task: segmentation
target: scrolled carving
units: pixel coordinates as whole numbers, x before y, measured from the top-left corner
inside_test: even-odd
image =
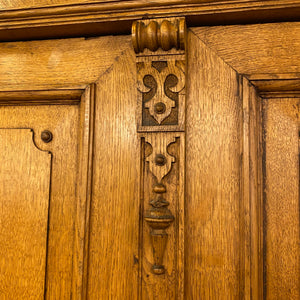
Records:
[[[148,136],[145,141],[151,145],[153,150],[151,154],[146,158],[146,162],[150,163],[149,164],[149,169],[154,176],[156,177],[158,182],[161,183],[161,180],[168,174],[171,169],[172,165],[175,161],[175,157],[172,156],[168,153],[167,148],[169,144],[176,142],[175,136],[174,138],[159,138],[152,136]]]
[[[141,248],[143,252],[141,263],[141,272],[144,283],[153,286],[158,285],[158,291],[163,290],[163,285],[168,290],[176,291],[176,295],[182,295],[184,283],[184,198],[185,124],[186,46],[186,27],[184,18],[170,18],[164,19],[145,19],[133,23],[132,30],[132,37],[133,47],[136,53],[137,95],[137,130],[141,138],[142,174],[141,179],[141,188],[143,220],[147,226],[141,226]],[[155,276],[149,276],[149,271],[155,274]]]
[[[150,136],[146,138],[146,142],[152,146],[153,152],[145,159],[149,164],[149,169],[156,178],[158,183],[154,186],[153,191],[156,195],[156,199],[151,200],[149,203],[152,207],[145,213],[145,219],[151,229],[151,238],[154,262],[152,268],[153,273],[158,275],[165,273],[165,268],[163,264],[163,259],[168,237],[166,230],[174,220],[172,212],[168,209],[169,203],[163,196],[166,191],[166,187],[161,181],[170,171],[175,160],[175,158],[168,153],[167,148],[170,144],[176,141],[175,137],[164,138],[158,137]]]
[[[165,51],[175,48],[178,50],[184,50],[185,46],[185,21],[182,17],[182,19],[174,19],[173,21],[167,20],[135,21],[132,26],[132,39],[135,52],[138,53],[143,52],[145,48],[146,48],[152,51],[156,51],[160,48]]]
[[[140,93],[148,93],[153,90],[151,100],[146,101],[144,105],[149,111],[150,115],[160,124],[170,115],[172,110],[175,106],[175,101],[172,97],[172,93],[178,93],[184,89],[185,85],[185,75],[183,71],[176,63],[176,61],[171,61],[167,62],[146,62],[142,63],[140,68],[138,71],[138,78],[137,83],[138,89]],[[157,67],[155,63],[163,63],[167,66],[163,68]]]

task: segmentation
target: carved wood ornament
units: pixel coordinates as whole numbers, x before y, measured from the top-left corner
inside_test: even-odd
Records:
[[[162,287],[169,282],[174,282],[173,291],[180,294],[179,290],[183,288],[183,259],[184,239],[183,235],[184,201],[184,149],[185,99],[185,49],[186,45],[185,40],[186,29],[184,17],[166,19],[146,20],[134,22],[132,28],[133,47],[136,53],[137,69],[137,90],[138,100],[137,129],[142,142],[141,158],[142,162],[142,198],[144,202],[142,206],[142,217],[147,227],[142,227],[141,243],[143,260],[141,264],[141,275],[148,284]],[[152,257],[149,256],[149,245],[152,249]],[[148,271],[152,272],[156,277],[150,277]],[[150,145],[146,152],[146,145]],[[151,269],[147,268],[150,262]]]
[[[179,63],[175,61],[163,61],[161,62],[158,61],[154,62],[139,63],[138,82],[138,91],[143,94],[144,109],[148,109],[150,115],[154,118],[157,123],[152,125],[160,125],[168,117],[169,117],[172,111],[178,104],[178,93],[182,91],[185,87],[184,72]],[[171,121],[175,124],[178,119],[178,115]],[[143,123],[146,126],[146,119],[144,116]]]
[[[153,192],[157,195],[156,199],[152,199],[149,203],[152,207],[146,211],[145,220],[151,228],[151,235],[153,250],[154,263],[152,267],[153,274],[161,274],[165,272],[165,269],[163,265],[163,258],[166,246],[168,235],[165,230],[169,227],[174,220],[174,216],[168,208],[170,203],[162,196],[166,192],[166,188],[162,181],[162,180],[170,171],[175,160],[176,159],[167,152],[167,147],[173,142],[175,142],[175,138],[169,136],[166,138],[161,134],[157,134],[157,135],[147,136],[145,140],[152,146],[153,152],[146,159],[146,163],[148,161],[149,169],[155,177],[157,181],[153,188]]]
[[[132,35],[133,45],[134,49],[137,54],[144,51],[145,47],[146,48],[152,51],[156,51],[160,48],[165,51],[172,50],[170,49],[175,48],[178,50],[185,50],[185,27],[186,27],[184,18],[178,18],[171,21],[165,19],[145,21],[138,21],[133,23],[132,30]]]

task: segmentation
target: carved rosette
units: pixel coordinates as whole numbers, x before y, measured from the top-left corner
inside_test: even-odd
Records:
[[[170,18],[166,19],[144,20],[134,22],[132,28],[132,39],[137,61],[138,119],[138,131],[145,143],[151,145],[152,151],[149,155],[147,146],[142,146],[144,178],[143,183],[144,199],[148,199],[144,205],[143,218],[147,225],[144,230],[150,233],[150,239],[153,254],[153,258],[149,257],[147,249],[144,253],[143,260],[151,262],[151,272],[157,275],[166,274],[168,282],[174,282],[176,290],[183,282],[183,250],[184,238],[182,232],[184,223],[182,214],[184,210],[184,178],[183,174],[184,160],[185,89],[185,67],[186,27],[184,18]],[[143,269],[147,270],[149,265],[142,261]],[[163,280],[164,276],[155,277],[155,281]],[[143,243],[149,247],[149,240],[143,239]],[[167,151],[172,148],[172,155]]]

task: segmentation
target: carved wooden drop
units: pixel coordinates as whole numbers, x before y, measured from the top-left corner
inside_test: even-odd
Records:
[[[174,216],[168,208],[169,202],[164,199],[163,194],[166,193],[166,187],[161,182],[164,177],[169,173],[172,167],[172,163],[175,162],[175,158],[168,153],[167,150],[168,145],[176,141],[172,139],[162,138],[159,135],[158,138],[147,137],[146,141],[152,145],[153,151],[151,155],[146,158],[146,160],[149,164],[149,168],[151,172],[156,178],[158,183],[154,186],[153,191],[156,195],[156,198],[150,201],[151,209],[148,210],[145,215],[145,219],[151,229],[151,239],[153,250],[153,255],[154,261],[152,268],[153,273],[157,274],[161,274],[165,273],[165,268],[163,264],[163,259],[167,243],[168,237],[166,230],[174,220]]]
[[[165,272],[165,268],[163,264],[163,259],[166,246],[168,238],[168,233],[164,230],[169,227],[174,220],[174,216],[168,208],[169,202],[165,200],[161,194],[161,185],[154,186],[154,192],[157,193],[157,199],[150,201],[152,208],[146,212],[145,219],[151,229],[151,236],[153,251],[154,264],[152,265],[152,269],[153,273],[158,274],[162,274]],[[162,192],[165,193],[166,189]]]
[[[144,175],[141,179],[143,183],[142,192],[147,202],[146,208],[143,212],[143,219],[147,224],[142,230],[151,236],[149,242],[149,236],[143,235],[141,241],[144,253],[141,263],[141,273],[143,278],[142,291],[147,294],[147,285],[151,286],[156,291],[147,295],[151,299],[155,294],[167,299],[166,295],[170,292],[170,300],[176,295],[182,295],[184,280],[184,159],[185,101],[185,90],[186,80],[185,76],[186,54],[186,27],[184,18],[169,18],[167,19],[151,19],[134,22],[132,28],[132,35],[133,47],[136,53],[137,83],[137,106],[137,129],[144,141],[152,146],[152,152],[148,157],[144,157],[143,164]],[[172,167],[175,162],[175,157],[169,154],[167,149],[170,144],[177,142],[170,150],[176,157],[176,166]],[[151,271],[158,276],[149,276],[149,260]],[[153,257],[149,251],[148,246],[152,247]],[[142,149],[146,149],[142,142]]]
[[[152,51],[156,51],[160,48],[165,51],[175,48],[178,50],[184,50],[185,44],[185,19],[176,19],[172,21],[166,20],[138,21],[134,22],[132,26],[132,36],[133,46],[136,53],[143,52],[145,48],[146,48]]]

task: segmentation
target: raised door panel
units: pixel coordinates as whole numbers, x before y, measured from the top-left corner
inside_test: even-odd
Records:
[[[0,295],[1,299],[42,299],[44,295],[44,291],[47,250],[47,236],[50,188],[51,162],[51,154],[46,151],[42,151],[35,146],[33,139],[33,131],[29,129],[0,129],[0,143],[1,147],[0,152],[0,199],[1,203],[0,218],[0,233],[1,237],[0,244],[0,267],[1,271],[0,283],[1,289]]]
[[[299,46],[299,23],[278,23],[276,24],[261,24],[191,28],[192,32],[206,48],[228,67],[236,71],[239,88],[239,101],[242,106],[241,114],[237,121],[241,130],[238,135],[231,134],[227,139],[227,145],[221,148],[218,156],[210,162],[213,167],[214,161],[224,156],[229,145],[237,138],[241,142],[239,184],[234,190],[239,188],[240,192],[235,199],[236,209],[232,216],[224,205],[216,209],[220,213],[226,211],[225,220],[234,226],[229,231],[235,230],[233,219],[239,218],[238,227],[239,238],[234,248],[239,250],[237,270],[238,274],[237,287],[240,292],[234,296],[249,299],[299,299],[299,144]],[[209,90],[208,99],[213,95],[218,99],[210,102],[211,108],[215,108],[220,97],[224,98],[221,113],[225,112],[228,104],[222,93],[229,92],[230,77],[227,76],[220,93],[217,87],[220,79],[215,83],[213,78],[203,86]],[[229,284],[231,277],[219,276],[213,282],[213,291],[218,294],[220,290],[216,283],[220,279]],[[234,109],[221,117],[220,122],[236,115],[237,110]],[[225,137],[229,123],[228,120],[216,136]],[[234,165],[236,161],[233,150],[230,157],[225,161],[230,165]],[[226,170],[220,163],[214,178]],[[199,78],[203,78],[216,69],[216,64]],[[218,261],[214,261],[210,269],[215,272]],[[221,181],[210,189],[215,192],[220,186]],[[202,257],[201,263],[206,267],[207,255]],[[220,297],[233,297],[231,293],[223,293]],[[233,178],[234,173],[230,172],[224,180]],[[214,125],[209,128],[212,132],[218,126]],[[211,147],[206,150],[211,153],[215,147]],[[228,204],[233,200],[232,196],[227,199]],[[220,189],[226,192],[227,184]],[[220,115],[210,115],[214,120]],[[208,233],[203,233],[203,238],[205,241]],[[216,70],[216,79],[220,72]],[[226,244],[230,243],[230,239],[226,239]]]
[[[27,128],[33,131],[33,145],[52,154],[50,181],[49,209],[45,209],[47,225],[40,233],[48,242],[41,251],[47,251],[40,267],[41,271],[45,275],[38,288],[38,293],[47,299],[98,299],[102,297],[137,297],[138,286],[139,189],[139,169],[138,164],[139,156],[135,117],[135,74],[132,70],[130,63],[134,66],[135,62],[130,42],[130,37],[105,37],[86,40],[80,39],[22,42],[1,44],[0,67],[0,128]],[[53,137],[49,143],[44,142],[41,137],[44,130],[50,131]],[[17,286],[17,270],[12,282]],[[18,296],[8,294],[8,298],[23,299]],[[8,284],[3,277],[1,281],[2,286]],[[15,256],[15,260],[20,264],[20,257]],[[32,208],[33,216],[38,213]],[[7,237],[11,234],[8,227]],[[35,192],[27,190],[23,193]]]
[[[74,232],[76,205],[76,183],[78,159],[77,147],[79,131],[79,110],[77,105],[69,106],[44,106],[0,106],[0,127],[10,129],[1,129],[6,135],[5,141],[1,140],[2,156],[1,172],[5,172],[1,178],[1,198],[5,209],[1,212],[8,217],[0,219],[6,225],[1,227],[2,232],[1,237],[2,249],[14,263],[4,264],[11,272],[10,276],[4,272],[10,282],[3,276],[1,282],[2,288],[9,283],[10,290],[0,288],[6,298],[23,299],[30,297],[34,299],[42,299],[46,293],[49,298],[65,298],[70,297],[72,286],[73,262]],[[46,143],[42,140],[42,133],[46,130],[52,133],[52,140]],[[31,295],[30,288],[34,284],[34,288]],[[34,269],[40,270],[38,275]],[[18,136],[13,132],[20,132]],[[28,151],[33,147],[34,151]],[[28,265],[31,260],[32,266]],[[9,206],[4,204],[9,202]],[[19,291],[16,295],[14,291]],[[30,280],[26,280],[29,276]]]
[[[299,98],[282,98],[272,99],[273,98],[264,100],[264,159],[265,163],[264,170],[265,181],[264,214],[264,294],[267,299],[299,299],[300,295],[300,278],[299,274],[300,266],[300,218],[299,214],[300,210],[299,203],[299,149],[300,103]]]
[[[243,35],[237,34],[245,28],[239,26],[232,28],[189,29],[187,44],[187,74],[184,65],[186,53],[182,50],[156,54],[146,51],[139,56],[134,54],[130,36],[6,43],[0,45],[0,128],[11,130],[31,128],[34,133],[34,143],[38,148],[52,153],[47,246],[46,264],[46,299],[200,299],[249,299],[262,297],[262,280],[264,273],[261,266],[263,249],[261,228],[265,216],[270,219],[274,212],[272,207],[263,214],[262,199],[261,99],[249,79],[253,76],[265,76],[270,62],[268,52],[278,45],[278,39],[272,35],[272,25],[267,25],[263,34],[274,43],[261,43],[262,60],[250,60],[248,69],[242,64],[242,69],[253,73],[243,77],[235,60],[241,61],[246,51],[236,51],[235,55],[230,55],[237,47],[225,51],[214,48],[210,43],[210,38],[222,39],[225,30],[233,31],[242,47],[246,47],[245,40],[254,38],[255,34]],[[169,124],[154,117],[150,124],[142,124],[143,112],[149,108],[147,101],[165,102],[164,96],[174,101],[174,108],[181,112],[177,124]],[[147,212],[169,212],[175,220],[168,228],[150,228],[146,219],[153,221]],[[284,58],[284,64],[271,64],[271,72],[281,72],[291,66],[296,79],[298,67],[296,53],[294,63]],[[295,185],[296,164],[293,160],[289,194],[291,201],[287,206],[290,210],[297,208],[296,193],[290,192]],[[265,203],[274,203],[277,216],[281,214],[280,208],[276,208],[277,199],[270,190]],[[43,130],[50,130],[54,138],[46,144],[40,139]],[[288,26],[298,32],[293,25],[276,25],[277,30],[283,31]],[[171,172],[163,175],[160,166],[171,166]],[[298,230],[288,232],[295,245]],[[265,261],[266,266],[272,257],[267,246]],[[293,39],[286,39],[286,43],[296,52]],[[290,227],[298,224],[295,220],[284,218]],[[273,226],[267,229],[266,242],[270,238]],[[267,173],[267,180],[277,177],[276,173]],[[156,81],[156,86],[146,81],[152,76]],[[289,52],[287,47],[282,49],[285,58]],[[170,85],[177,94],[169,94]],[[166,198],[159,196],[154,199],[155,194],[166,194]],[[296,260],[299,253],[295,250],[292,255]],[[164,109],[158,109],[155,114],[164,113]],[[159,171],[153,171],[154,162]],[[298,88],[297,82],[293,81],[293,87]],[[221,48],[232,45],[226,42]],[[279,142],[268,140],[275,145]]]

